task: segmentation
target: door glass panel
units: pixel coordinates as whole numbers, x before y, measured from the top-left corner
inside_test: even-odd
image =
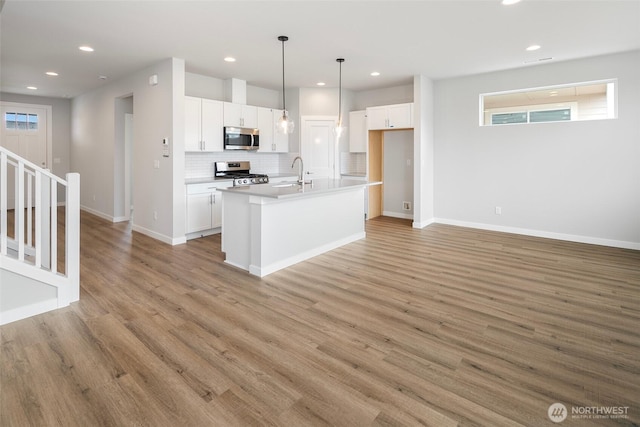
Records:
[[[16,129],[16,113],[11,112],[7,112],[6,114],[5,112],[5,125],[6,129],[8,129],[12,130]]]
[[[27,128],[27,117],[28,115],[24,113],[17,113],[16,116],[16,128],[19,130],[26,130]]]
[[[28,129],[31,130],[37,130],[38,128],[38,115],[34,114],[29,114],[28,117]]]

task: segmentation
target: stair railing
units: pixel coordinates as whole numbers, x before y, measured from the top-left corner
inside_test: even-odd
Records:
[[[58,307],[62,307],[79,299],[80,231],[79,175],[75,173],[66,174],[66,180],[61,178],[0,146],[0,266],[43,282],[58,287]],[[60,202],[64,213],[64,235],[58,236],[58,186],[63,188],[64,200]],[[64,271],[58,271],[58,239],[64,246]],[[10,209],[13,208],[13,236],[9,237],[8,218]],[[9,198],[9,190],[13,188],[13,196]]]

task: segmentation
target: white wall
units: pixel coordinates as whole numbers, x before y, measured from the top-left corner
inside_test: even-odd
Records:
[[[353,104],[350,111],[359,110],[363,110],[369,107],[385,105],[389,105],[405,103],[409,103],[414,101],[414,89],[412,84],[392,87],[358,92],[354,94]]]
[[[192,73],[185,73],[185,95],[223,101],[231,101],[225,95],[225,80],[203,75]],[[281,108],[282,102],[282,94],[280,91],[262,88],[246,84],[246,104],[256,106],[271,108]]]
[[[435,210],[438,221],[580,241],[640,249],[640,51],[574,61],[560,62],[513,70],[438,81],[435,85],[435,160]],[[478,122],[479,94],[506,90],[604,79],[618,78],[618,119],[489,127],[479,127]],[[502,215],[495,215],[495,206],[502,207]]]
[[[119,160],[116,155],[116,99],[132,94],[135,116],[133,151],[134,212],[133,229],[170,243],[178,243],[184,239],[184,81],[184,60],[171,58],[73,99],[72,106],[72,130],[71,161],[72,169],[81,174],[81,207],[109,219],[115,218],[115,201],[123,198],[123,188],[115,188],[114,171],[121,169],[115,165]],[[169,157],[163,157],[162,138],[170,138],[171,152]],[[158,75],[158,85],[150,86],[147,79],[154,74]],[[154,168],[154,161],[159,161],[159,169]]]

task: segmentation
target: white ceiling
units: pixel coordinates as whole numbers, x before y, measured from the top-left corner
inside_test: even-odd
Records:
[[[411,83],[413,75],[423,74],[435,79],[536,65],[538,59],[552,57],[551,62],[640,49],[640,0],[526,0],[511,6],[502,6],[500,0],[326,1],[299,0],[291,1],[202,0],[198,1],[42,1],[6,0],[0,16],[0,91],[58,97],[72,97],[105,84],[98,76],[107,76],[107,83],[169,57],[185,59],[187,71],[225,79],[233,77],[245,80],[250,85],[274,89],[281,88],[281,45],[276,37],[286,34],[286,87],[314,87],[318,81],[324,81],[330,88],[338,85],[338,57],[343,57],[343,88],[354,90],[363,90]],[[82,43],[94,46],[95,52],[88,54],[77,50]],[[543,47],[536,52],[526,52],[525,47],[537,43]],[[222,58],[229,55],[238,59],[236,63],[225,63]],[[59,77],[48,77],[44,73],[51,70],[58,72]],[[378,78],[368,75],[374,70],[382,73]],[[38,87],[36,91],[25,89],[30,85]]]

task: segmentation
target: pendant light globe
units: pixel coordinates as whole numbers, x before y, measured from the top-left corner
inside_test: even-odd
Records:
[[[284,45],[288,38],[287,36],[279,36],[278,39],[282,44],[282,86],[283,108],[281,116],[278,119],[276,123],[276,132],[283,134],[289,134],[293,133],[295,125],[293,121],[289,116],[288,112],[286,109],[285,84],[285,50]]]

